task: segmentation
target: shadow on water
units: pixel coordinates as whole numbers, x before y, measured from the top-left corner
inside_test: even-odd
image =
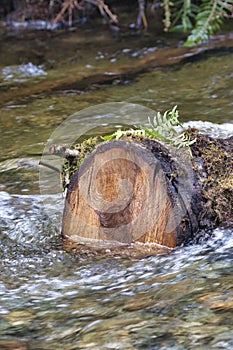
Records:
[[[54,38],[41,35],[30,50],[32,37],[25,44],[29,51],[23,53],[22,44],[13,39],[3,43],[0,58],[1,75],[0,79],[1,127],[0,176],[0,240],[1,244],[0,263],[1,267],[0,294],[1,299],[0,314],[0,349],[7,349],[154,349],[184,350],[189,349],[233,349],[232,299],[233,295],[232,273],[233,231],[222,228],[215,230],[212,237],[205,242],[176,249],[169,254],[138,260],[129,260],[117,257],[88,257],[84,259],[70,255],[61,249],[60,232],[55,227],[56,209],[49,218],[43,207],[43,196],[39,194],[38,177],[38,163],[45,144],[54,129],[68,116],[84,108],[100,103],[123,101],[141,104],[152,109],[163,111],[178,104],[182,120],[215,136],[227,137],[232,134],[232,49],[219,50],[200,59],[185,58],[180,65],[158,68],[154,67],[136,74],[118,74],[123,67],[138,67],[158,58],[157,52],[165,47],[165,41],[148,37],[139,40],[137,44],[131,39],[113,43],[111,38],[97,37],[95,45],[91,44],[91,35],[78,36],[76,32]],[[88,77],[85,88],[75,86],[74,81]],[[59,207],[60,199],[54,198],[54,208]],[[55,53],[50,49],[52,42],[56,49]],[[169,46],[176,46],[171,38]],[[96,79],[104,75],[105,81]]]

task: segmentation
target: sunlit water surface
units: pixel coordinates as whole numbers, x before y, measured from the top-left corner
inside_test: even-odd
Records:
[[[61,247],[60,232],[53,224],[55,213],[48,217],[43,206],[43,197],[40,193],[38,183],[38,163],[45,143],[51,132],[64,118],[81,109],[99,103],[121,101],[139,103],[156,110],[164,110],[178,103],[182,121],[192,121],[192,125],[216,137],[226,137],[232,135],[232,55],[212,57],[199,62],[189,63],[178,69],[160,70],[137,77],[134,82],[127,81],[81,94],[70,91],[48,96],[41,96],[17,105],[6,105],[1,109],[2,143],[0,170],[1,187],[0,198],[0,240],[1,244],[0,263],[0,349],[8,344],[8,349],[125,349],[167,349],[171,350],[196,349],[233,349],[233,263],[233,230],[221,228],[215,230],[212,236],[205,242],[175,249],[172,253],[136,260],[129,260],[118,257],[89,257],[81,259],[63,251]],[[19,69],[10,70],[8,66],[3,72],[3,80],[19,78]],[[28,79],[25,70],[23,65],[24,79]]]

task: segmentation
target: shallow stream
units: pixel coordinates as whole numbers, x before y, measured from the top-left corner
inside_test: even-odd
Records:
[[[118,76],[110,82],[90,83],[86,89],[75,89],[73,74],[86,76],[93,72],[109,76],[125,65],[134,66],[148,55],[174,44],[173,39],[155,39],[150,37],[140,38],[136,44],[132,38],[114,42],[112,38],[97,36],[93,45],[90,33],[78,37],[77,32],[53,37],[42,34],[31,44],[33,37],[17,39],[13,37],[3,38],[0,60],[1,147],[0,152],[0,299],[0,349],[64,349],[68,350],[79,349],[154,349],[178,350],[195,349],[233,349],[233,263],[233,229],[216,228],[212,237],[202,243],[178,248],[170,253],[142,259],[128,259],[117,257],[89,257],[81,259],[61,250],[60,230],[53,225],[54,213],[49,217],[43,205],[44,197],[39,190],[39,161],[46,142],[56,127],[69,116],[85,108],[102,103],[127,102],[162,111],[178,105],[181,121],[195,126],[212,135],[224,137],[233,135],[233,57],[231,49],[213,52],[194,59],[190,58],[178,65],[149,69],[143,73]],[[145,115],[138,115],[126,122],[145,123]],[[96,118],[105,117],[98,114]]]

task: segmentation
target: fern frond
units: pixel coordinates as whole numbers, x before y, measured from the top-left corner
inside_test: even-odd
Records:
[[[174,31],[180,30],[184,31],[192,30],[193,26],[193,18],[195,18],[197,13],[198,13],[199,7],[190,0],[177,0],[173,3],[176,8],[172,17],[173,17],[173,21],[171,27],[173,32]]]
[[[149,127],[145,126],[140,126],[139,130],[135,125],[135,129],[131,129],[123,131],[118,129],[115,133],[101,137],[105,141],[109,141],[114,139],[118,140],[124,136],[128,136],[145,137],[161,141],[172,145],[178,148],[184,147],[188,147],[193,144],[197,140],[192,140],[184,133],[178,133],[176,126],[183,128],[181,123],[179,121],[179,113],[175,105],[172,110],[165,111],[163,115],[159,112],[156,115],[152,120],[148,118],[149,123]]]
[[[152,121],[148,118],[151,129],[154,132],[161,135],[165,136],[168,134],[175,134],[176,132],[174,128],[174,126],[182,126],[178,120],[179,116],[178,109],[177,111],[177,106],[174,106],[172,110],[170,111],[165,111],[165,112],[162,116],[160,112],[159,111]]]
[[[225,18],[229,17],[230,13],[231,13],[233,4],[233,0],[203,0],[196,18],[196,22],[184,46],[191,46],[198,43],[208,40],[209,36],[219,29],[223,22]]]
[[[180,134],[175,127],[179,126],[179,127],[183,128],[181,123],[179,121],[179,114],[176,106],[174,106],[172,110],[165,111],[165,112],[162,116],[160,112],[157,113],[152,122],[149,117],[149,123],[151,128],[143,127],[140,128],[144,129],[146,136],[153,139],[157,139],[170,144],[178,148],[184,147],[188,147],[193,144],[197,140],[190,140],[188,136],[184,132]]]

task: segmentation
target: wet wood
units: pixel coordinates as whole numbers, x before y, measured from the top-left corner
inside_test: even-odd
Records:
[[[141,255],[144,248],[145,255],[164,252],[161,246],[171,249],[184,243],[197,240],[211,230],[222,224],[226,226],[231,224],[233,220],[232,209],[233,187],[233,139],[214,139],[200,134],[195,130],[190,130],[191,136],[196,138],[196,142],[192,147],[193,157],[185,149],[179,150],[155,140],[140,138],[123,139],[102,144],[89,156],[85,159],[72,178],[68,188],[64,212],[62,230],[65,249],[71,250],[88,251],[108,251],[114,248],[119,254],[123,253]]]
[[[178,162],[170,159],[169,150],[159,142],[150,140],[139,142],[123,140],[118,140],[99,146],[96,151],[85,160],[73,177],[68,188],[63,220],[62,234],[64,238],[76,242],[89,243],[94,241],[115,242],[126,244],[138,242],[145,244],[152,243],[172,248],[189,239],[196,228],[195,214],[191,212],[189,185],[182,184],[178,190],[169,179],[177,166]],[[193,180],[192,169],[184,167],[180,167],[181,172],[185,172],[185,176],[188,180],[190,175]],[[187,218],[192,215],[192,219]]]

